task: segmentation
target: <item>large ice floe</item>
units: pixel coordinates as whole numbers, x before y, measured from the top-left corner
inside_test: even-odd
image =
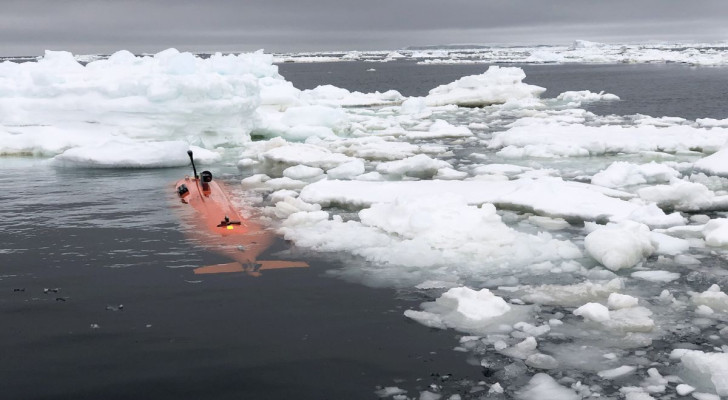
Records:
[[[328,274],[369,285],[389,287],[427,301],[411,305],[403,317],[433,328],[452,330],[460,338],[452,346],[485,372],[483,382],[469,382],[473,392],[486,398],[561,399],[600,397],[634,399],[727,396],[728,310],[728,274],[723,266],[728,255],[728,165],[725,150],[728,126],[724,121],[639,116],[599,116],[580,108],[583,102],[615,101],[617,96],[578,90],[542,99],[543,89],[526,84],[520,67],[494,67],[431,90],[427,96],[407,98],[396,92],[360,93],[330,86],[300,91],[278,74],[272,56],[261,53],[199,57],[171,50],[138,58],[125,51],[82,65],[67,52],[49,52],[37,62],[0,63],[0,155],[42,155],[60,167],[160,167],[185,165],[189,147],[206,163],[238,166],[246,201],[260,208],[271,228],[313,257],[328,257],[341,264]],[[500,56],[569,61],[589,56],[592,62],[620,57],[659,57],[652,50],[685,55],[677,48],[663,47],[639,53],[629,46],[617,54],[610,48],[580,41],[572,50],[522,49]],[[458,398],[462,384],[420,388],[420,398]],[[408,391],[385,381],[379,397],[409,398]],[[722,57],[724,50],[700,46],[694,57]],[[417,56],[431,61],[448,54],[423,51]],[[361,60],[365,53],[326,56]],[[380,59],[401,59],[402,54],[380,53]]]

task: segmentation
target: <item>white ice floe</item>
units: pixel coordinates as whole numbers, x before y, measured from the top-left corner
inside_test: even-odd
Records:
[[[302,100],[312,104],[317,104],[335,107],[341,106],[346,107],[379,106],[383,105],[400,104],[405,98],[400,93],[394,90],[390,90],[383,93],[377,92],[371,93],[351,92],[345,89],[329,85],[322,85],[312,89],[302,91],[301,96]]]
[[[428,106],[439,106],[453,104],[460,106],[478,107],[504,103],[510,101],[537,97],[546,90],[537,86],[525,84],[522,81],[526,76],[522,69],[514,67],[506,67],[492,66],[483,74],[463,77],[449,84],[440,86],[431,90],[425,100]]]
[[[665,283],[670,282],[676,280],[680,278],[680,274],[678,273],[661,270],[650,270],[648,271],[637,271],[632,273],[631,276],[635,278],[652,282]]]
[[[587,253],[607,268],[613,271],[634,266],[641,262],[644,258],[652,254],[655,250],[650,239],[650,231],[647,226],[631,221],[623,221],[618,224],[611,224],[597,229],[586,236],[584,243]]]
[[[668,183],[681,175],[678,171],[666,165],[653,162],[646,164],[639,165],[626,162],[614,162],[606,169],[596,174],[592,177],[591,183],[596,185],[613,188],[622,188],[626,186],[659,183]]]
[[[597,303],[588,303],[576,309],[573,313],[578,316],[581,316],[587,319],[598,322],[604,322],[610,319],[610,314],[608,308],[601,304]]]
[[[517,392],[517,398],[521,400],[579,400],[583,398],[571,389],[560,385],[553,378],[546,374],[542,373],[538,373],[532,377],[528,384]]]
[[[0,66],[0,154],[55,154],[79,145],[100,145],[117,137],[123,137],[141,140],[183,140],[210,148],[222,144],[241,144],[249,141],[248,133],[253,127],[253,115],[260,102],[258,78],[269,77],[282,80],[270,56],[261,52],[226,56],[216,54],[207,59],[169,49],[150,57],[137,57],[126,51],[117,52],[106,59],[91,62],[84,66],[78,63],[70,53],[47,51],[39,61],[22,63],[4,62]],[[40,128],[45,134],[36,134]]]
[[[572,106],[578,107],[581,103],[585,102],[606,101],[610,101],[621,100],[618,96],[613,94],[607,93],[603,91],[596,93],[586,90],[580,91],[569,91],[559,94],[556,98],[557,100],[567,102]]]
[[[487,289],[482,289],[478,291],[465,287],[457,287],[450,289],[433,302],[421,304],[425,311],[406,310],[404,315],[428,326],[443,328],[447,327],[474,333],[486,331],[490,329],[495,330],[503,329],[498,326],[506,321],[502,317],[511,311],[511,306],[502,298],[495,295]]]
[[[589,126],[580,124],[562,124],[542,122],[513,127],[503,132],[495,133],[489,144],[490,149],[501,149],[498,153],[505,157],[514,158],[537,157],[574,157],[602,155],[613,153],[638,153],[644,151],[657,151],[671,153],[683,151],[697,150],[709,154],[720,150],[728,138],[728,128],[714,128],[710,130],[681,125],[659,128],[651,125],[625,127],[618,125]]]
[[[397,197],[410,196],[418,197],[446,193],[451,193],[463,197],[468,204],[494,203],[503,208],[528,209],[536,213],[552,217],[573,218],[592,221],[605,219],[617,221],[629,219],[631,214],[643,207],[639,204],[609,196],[628,198],[633,195],[618,191],[612,191],[596,186],[574,182],[568,182],[558,178],[541,178],[539,179],[523,179],[508,181],[432,181],[361,182],[341,181],[321,181],[306,187],[301,194],[303,200],[324,205],[333,203],[361,207],[376,203],[393,202]],[[677,222],[676,218],[662,214],[661,221]],[[684,219],[678,216],[680,224]]]
[[[680,360],[680,369],[679,374],[682,379],[692,386],[700,390],[706,390],[721,396],[728,396],[728,353],[710,353],[696,350],[676,349],[671,352],[670,358]]]
[[[656,185],[644,187],[637,190],[637,195],[641,198],[646,201],[655,203],[661,207],[673,208],[680,211],[700,211],[723,210],[728,209],[728,195],[718,195],[701,183],[697,183],[681,180],[677,180],[668,185]]]
[[[114,168],[151,168],[187,166],[190,162],[187,150],[193,150],[195,159],[198,164],[208,164],[218,161],[222,158],[219,153],[194,146],[182,141],[144,142],[119,142],[111,141],[97,146],[85,146],[71,148],[53,158],[51,162],[56,165],[67,167]]]
[[[608,307],[611,309],[620,309],[634,307],[638,305],[639,299],[635,297],[627,295],[621,294],[615,292],[610,294],[608,298]]]
[[[599,372],[598,374],[601,378],[606,379],[612,380],[621,378],[632,374],[636,371],[636,367],[632,366],[625,365],[609,370],[604,370]]]
[[[529,302],[539,304],[569,306],[578,306],[588,302],[593,302],[606,299],[611,294],[620,291],[625,287],[622,279],[616,278],[606,282],[594,282],[588,281],[581,283],[569,285],[545,285],[521,288],[518,290],[524,292],[523,299]]]
[[[716,311],[728,313],[728,294],[722,292],[719,286],[714,284],[705,291],[701,293],[689,292],[692,298],[693,303],[697,305],[705,305]]]
[[[391,278],[388,284],[405,283],[417,284],[425,279],[439,279],[456,276],[473,277],[486,271],[496,272],[516,268],[526,271],[530,263],[581,257],[581,251],[570,242],[560,241],[545,233],[534,235],[517,232],[506,226],[492,205],[486,203],[480,207],[468,205],[463,199],[453,195],[403,197],[390,203],[377,203],[359,212],[359,220],[343,221],[338,215],[331,218],[327,212],[303,212],[292,214],[282,222],[281,233],[301,247],[324,251],[346,251],[376,263],[359,271],[376,280],[381,273],[381,280]],[[409,267],[410,274],[393,273],[403,267]],[[352,182],[361,185],[368,182]]]
[[[709,174],[716,175],[724,177],[728,177],[728,148],[724,148],[706,157],[699,160],[694,163],[694,168]]]

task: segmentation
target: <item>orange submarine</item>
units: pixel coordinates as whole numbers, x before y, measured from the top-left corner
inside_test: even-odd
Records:
[[[204,247],[227,257],[233,261],[229,263],[201,267],[194,269],[194,274],[202,274],[244,272],[252,276],[260,276],[262,270],[309,267],[306,262],[298,261],[272,260],[268,261],[258,260],[258,256],[273,244],[276,237],[274,233],[255,220],[243,218],[233,205],[223,185],[213,180],[211,172],[205,170],[198,176],[192,151],[187,151],[192,164],[194,177],[187,176],[175,183],[176,192],[182,203],[191,207],[194,212],[189,214],[187,220],[191,229],[186,230],[190,236]]]

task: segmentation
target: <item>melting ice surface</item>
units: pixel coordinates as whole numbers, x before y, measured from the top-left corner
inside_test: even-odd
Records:
[[[49,52],[38,62],[0,64],[0,154],[44,156],[60,167],[160,167],[186,164],[183,152],[191,145],[205,163],[235,163],[244,176],[240,187],[262,208],[272,227],[299,247],[344,260],[344,267],[331,274],[370,285],[395,287],[430,300],[404,314],[425,326],[454,330],[461,337],[454,346],[485,372],[483,382],[469,382],[470,394],[486,398],[573,399],[592,397],[646,399],[694,393],[696,398],[728,397],[728,273],[722,265],[728,254],[728,149],[728,120],[659,118],[631,115],[598,116],[580,107],[586,102],[619,100],[612,93],[566,92],[553,99],[540,99],[543,88],[526,84],[521,68],[499,67],[432,89],[428,96],[407,98],[396,92],[360,93],[330,86],[301,91],[279,75],[270,55],[259,53],[201,58],[171,50],[138,58],[125,51],[81,66],[70,53]],[[454,387],[435,387],[413,394],[384,382],[379,396],[398,398],[459,398]],[[581,43],[566,52],[611,55],[607,47]],[[723,64],[723,49],[701,46],[694,59],[710,55]],[[652,50],[628,48],[623,53],[650,56]],[[688,50],[660,49],[684,55]]]

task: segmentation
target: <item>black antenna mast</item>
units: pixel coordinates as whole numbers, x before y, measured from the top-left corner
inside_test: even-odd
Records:
[[[193,169],[195,179],[198,179],[198,175],[197,174],[195,165],[193,157],[193,152],[190,150],[188,150],[187,153],[191,161]]]

